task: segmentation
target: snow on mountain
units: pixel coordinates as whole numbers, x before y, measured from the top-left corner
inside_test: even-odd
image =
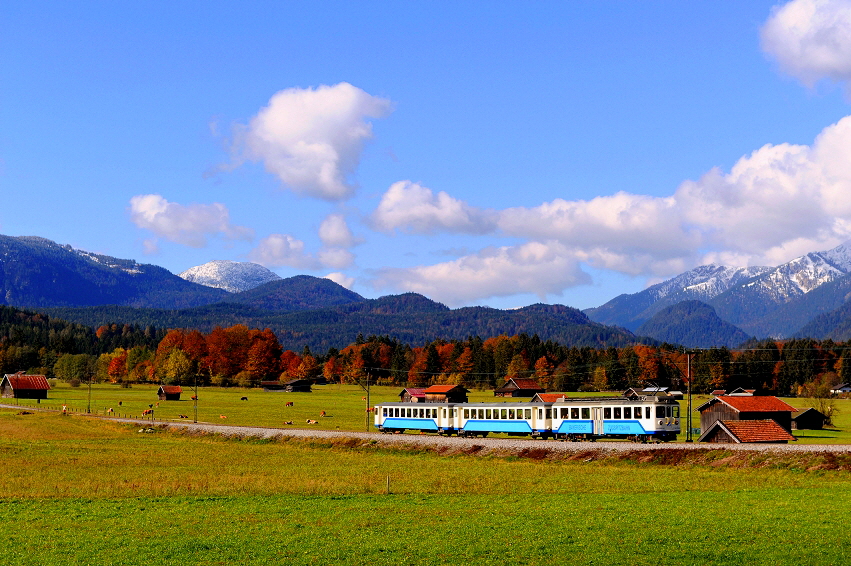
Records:
[[[268,282],[281,279],[279,276],[259,264],[248,262],[239,262],[223,260],[215,260],[199,266],[193,267],[179,274],[180,277],[188,281],[211,287],[223,289],[232,293],[237,293],[249,290]]]
[[[771,270],[772,268],[763,266],[743,267],[736,267],[718,266],[712,264],[698,267],[669,280],[650,287],[646,289],[659,300],[674,295],[681,295],[686,296],[690,299],[705,301],[714,297],[735,285]]]

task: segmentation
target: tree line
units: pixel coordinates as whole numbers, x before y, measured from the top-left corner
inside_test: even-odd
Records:
[[[851,342],[839,343],[813,340],[755,341],[740,350],[718,348],[690,351],[670,344],[597,348],[569,346],[523,333],[482,338],[474,336],[461,340],[436,339],[416,347],[389,336],[358,336],[355,342],[339,350],[332,347],[320,355],[305,347],[299,352],[283,348],[275,333],[238,324],[204,333],[194,329],[161,329],[117,323],[91,328],[54,319],[41,314],[0,306],[0,373],[34,372],[78,383],[90,380],[120,384],[143,383],[256,386],[263,382],[302,379],[415,387],[449,383],[484,389],[499,387],[509,378],[531,378],[547,391],[620,391],[628,387],[654,385],[685,389],[690,378],[694,393],[737,388],[772,390],[779,395],[807,395],[839,382],[851,382]]]

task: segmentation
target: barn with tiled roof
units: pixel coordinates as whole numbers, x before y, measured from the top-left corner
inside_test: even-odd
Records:
[[[697,408],[701,416],[701,430],[706,431],[717,421],[730,421],[763,420],[770,419],[774,421],[787,431],[791,431],[791,425],[792,413],[796,412],[796,408],[773,396],[740,396],[726,395],[713,398]]]
[[[535,379],[525,378],[509,378],[502,386],[494,391],[494,396],[507,397],[533,397],[538,393],[544,393],[545,389],[541,387]]]
[[[762,420],[716,421],[699,437],[698,442],[719,443],[786,443],[797,439],[772,419]]]
[[[423,390],[423,394],[426,402],[440,402],[463,403],[468,402],[468,396],[469,390],[459,385],[434,385]]]
[[[46,399],[50,386],[44,375],[27,375],[22,372],[18,372],[14,374],[5,374],[0,383],[0,397],[7,398]]]
[[[158,390],[158,398],[161,400],[180,400],[180,396],[182,392],[182,388],[180,386],[172,385],[162,385]]]

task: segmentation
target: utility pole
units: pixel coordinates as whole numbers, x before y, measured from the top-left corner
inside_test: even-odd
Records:
[[[91,393],[92,379],[92,375],[90,372],[88,382],[88,395],[87,410],[87,414],[91,414]]]
[[[198,398],[197,371],[194,377],[194,394],[193,398],[194,410],[194,417],[193,422],[197,424],[197,406]]]
[[[687,420],[687,433],[686,442],[689,443],[693,442],[692,435],[692,400],[691,383],[690,362],[691,352],[687,352],[687,380],[688,392],[687,415],[686,422]]]

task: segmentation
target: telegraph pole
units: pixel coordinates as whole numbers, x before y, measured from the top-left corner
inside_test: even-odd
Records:
[[[690,362],[691,352],[687,352],[687,380],[688,392],[687,415],[686,422],[687,420],[687,433],[686,442],[689,443],[693,442],[692,435],[692,400],[691,383]]]

